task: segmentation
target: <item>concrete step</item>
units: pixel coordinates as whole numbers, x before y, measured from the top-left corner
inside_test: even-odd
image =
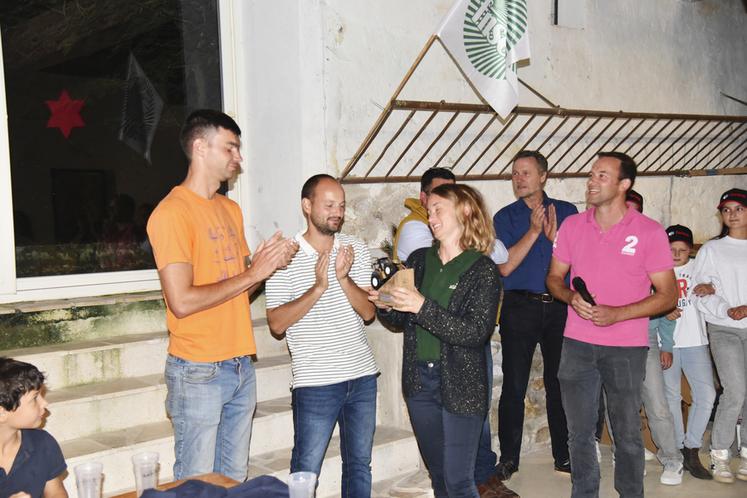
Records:
[[[417,444],[412,432],[384,426],[377,426],[374,441],[374,446],[372,454],[372,476],[375,489],[380,481],[393,481],[395,477],[409,474],[419,469],[420,459]],[[322,468],[316,496],[322,498],[340,496],[341,488],[341,462],[339,442],[339,437],[335,434],[330,442]],[[291,450],[291,446],[255,456],[250,460],[250,477],[269,474],[285,481],[289,473]]]
[[[378,483],[372,496],[379,496],[389,498],[434,498],[434,493],[431,486],[430,476],[425,466],[425,464],[421,462],[419,469],[414,472],[399,476],[389,480]]]
[[[82,438],[61,442],[61,446],[67,462],[69,475],[65,481],[65,485],[71,498],[77,498],[73,468],[78,464],[89,461],[98,461],[104,465],[104,494],[112,494],[134,488],[131,460],[133,454],[143,451],[157,451],[160,456],[160,482],[173,481],[174,445],[172,425],[169,419],[157,422],[143,424],[116,431],[101,432]],[[254,420],[250,452],[251,456],[267,453],[278,447],[289,447],[293,445],[292,416],[290,396],[283,398],[259,402]]]
[[[137,377],[125,378],[78,386],[48,390],[49,412],[44,429],[51,433],[60,443],[85,437],[98,432],[109,432],[148,423],[167,421],[164,404],[166,389],[161,373]]]
[[[165,330],[165,316],[163,299],[160,291],[140,293],[57,300],[35,301],[0,304],[0,349],[9,349],[40,346],[86,340],[100,339],[122,335],[147,333]]]
[[[274,337],[270,331],[265,317],[257,318],[252,320],[254,334],[258,357],[289,355],[284,335],[280,340]]]
[[[18,302],[5,304],[0,303],[0,350],[26,348],[86,340],[102,339],[131,334],[142,334],[166,330],[166,318],[164,301],[161,291],[53,300]],[[262,320],[266,317],[264,293],[254,297],[251,306],[251,315],[254,320]]]
[[[22,349],[1,351],[0,355],[10,357],[33,364],[45,373],[47,380],[46,384],[49,389],[69,387],[133,377],[139,377],[163,373],[168,342],[168,333],[163,331],[138,334],[131,334]],[[288,353],[284,338],[278,341],[271,334],[264,318],[253,321],[259,359],[276,356],[287,357]]]
[[[130,427],[166,421],[165,400],[167,391],[162,372],[143,376],[117,379],[85,385],[49,390],[47,397],[50,405],[45,429],[61,442],[85,437],[91,434],[121,430]],[[257,359],[255,363],[257,378],[257,396],[260,403],[274,399],[286,399],[290,393],[289,389],[291,374],[289,357],[285,355]]]
[[[166,332],[151,332],[142,334],[134,334],[84,341],[79,341],[25,349],[5,351],[1,354],[33,364],[45,373],[47,389],[55,389],[132,377],[139,377],[162,373],[164,368],[168,338]]]

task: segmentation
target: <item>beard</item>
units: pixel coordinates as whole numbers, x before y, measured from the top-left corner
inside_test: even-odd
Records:
[[[328,219],[324,219],[316,218],[312,216],[311,218],[311,222],[314,226],[321,234],[329,236],[339,232],[344,222],[344,218],[340,218],[339,222],[336,226],[328,221]]]

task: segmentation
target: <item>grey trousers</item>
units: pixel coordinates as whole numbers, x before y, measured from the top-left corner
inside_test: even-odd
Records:
[[[746,400],[747,386],[747,322],[745,328],[738,329],[708,323],[709,339],[712,353],[723,391],[720,397],[712,429],[711,440],[711,449],[718,450],[728,449],[732,446],[736,433],[735,428],[738,419],[741,413],[742,421],[740,435],[743,446],[747,445],[747,404]]]
[[[660,352],[656,330],[649,330],[649,348],[646,360],[646,372],[641,395],[653,441],[659,449],[657,456],[660,462],[665,465],[669,462],[682,462],[683,456],[676,445],[674,422],[666,397],[665,387],[660,360]]]

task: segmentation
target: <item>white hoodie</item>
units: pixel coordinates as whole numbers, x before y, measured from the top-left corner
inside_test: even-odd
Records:
[[[727,316],[727,309],[747,304],[747,240],[736,239],[726,236],[720,239],[708,241],[700,249],[695,260],[694,281],[695,285],[702,283],[711,283],[715,289],[715,294],[702,297],[696,301],[696,306],[704,313],[706,322],[718,325],[741,329],[747,328],[747,318],[740,320],[734,320]]]

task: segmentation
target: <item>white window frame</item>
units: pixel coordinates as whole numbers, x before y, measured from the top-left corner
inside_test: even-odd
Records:
[[[51,300],[161,290],[156,270],[146,270],[16,278],[15,247],[13,224],[13,211],[8,132],[8,126],[1,39],[0,42],[0,304],[26,301]],[[218,0],[219,30],[224,111],[240,122],[239,106],[242,102],[239,95],[239,88],[247,88],[239,80],[243,74],[244,60],[236,60],[240,54],[241,0]],[[238,202],[244,212],[249,205],[242,192],[248,192],[246,175],[241,175],[227,195]]]

